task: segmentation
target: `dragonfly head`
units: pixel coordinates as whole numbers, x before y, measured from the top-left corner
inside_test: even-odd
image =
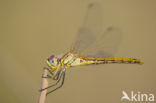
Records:
[[[50,68],[52,69],[56,69],[57,65],[57,58],[53,55],[51,56],[47,59],[47,63]]]

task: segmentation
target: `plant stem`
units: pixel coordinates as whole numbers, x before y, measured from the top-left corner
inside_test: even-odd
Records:
[[[42,91],[41,91],[39,99],[39,102],[37,103],[45,103],[46,99],[46,97],[47,89]],[[47,78],[42,78],[41,90],[42,89],[43,89],[47,87],[48,87],[48,82]],[[47,69],[43,69],[43,75],[42,73],[43,77],[47,77],[47,73],[48,73]]]

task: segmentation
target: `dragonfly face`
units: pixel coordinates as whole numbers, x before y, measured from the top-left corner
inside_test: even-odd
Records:
[[[53,55],[51,56],[47,59],[47,63],[50,68],[52,69],[56,69],[57,65],[57,58]]]

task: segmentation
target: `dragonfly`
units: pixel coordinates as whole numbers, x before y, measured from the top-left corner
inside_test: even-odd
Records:
[[[88,5],[88,7],[83,26],[79,29],[75,40],[69,51],[62,55],[58,55],[58,56],[53,55],[48,58],[46,62],[48,66],[49,67],[43,67],[49,71],[49,75],[48,76],[42,78],[50,78],[55,81],[57,81],[53,84],[47,87],[40,90],[41,91],[43,91],[52,87],[56,86],[58,86],[53,89],[52,90],[47,92],[47,95],[62,87],[64,83],[65,77],[66,69],[73,67],[80,66],[92,65],[103,64],[116,64],[114,63],[121,64],[142,64],[144,63],[140,60],[135,58],[115,58],[113,54],[117,51],[117,47],[121,40],[121,36],[122,32],[117,28],[113,27],[110,27],[104,30],[104,32],[103,33],[102,18],[103,20],[100,5],[96,3],[92,3]]]

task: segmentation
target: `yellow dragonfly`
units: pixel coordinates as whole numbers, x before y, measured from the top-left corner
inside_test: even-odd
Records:
[[[87,14],[84,21],[83,27],[79,29],[75,42],[72,46],[70,51],[64,54],[65,55],[55,56],[53,55],[48,58],[46,62],[48,66],[48,67],[43,68],[48,70],[50,75],[47,76],[42,78],[50,78],[56,81],[56,83],[40,90],[41,91],[45,90],[54,86],[57,86],[60,82],[60,85],[47,93],[48,94],[56,90],[61,87],[64,84],[65,74],[66,69],[69,68],[77,66],[85,65],[108,64],[113,64],[117,63],[122,64],[143,64],[143,62],[137,59],[131,58],[114,58],[114,55],[112,55],[116,52],[117,48],[117,45],[120,43],[121,33],[119,29],[112,27],[110,27],[103,32],[101,31],[103,30],[102,23],[102,16],[100,10],[101,10],[99,4],[95,3],[92,3],[88,5]],[[99,33],[99,37],[98,35]]]

